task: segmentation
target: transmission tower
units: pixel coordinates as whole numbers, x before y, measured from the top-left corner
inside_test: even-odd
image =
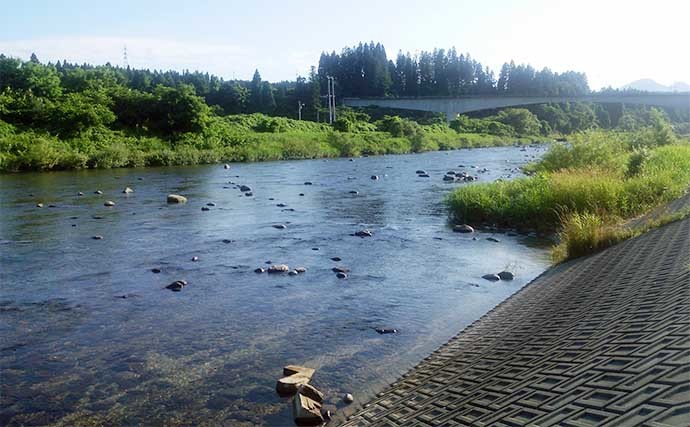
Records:
[[[127,49],[126,45],[124,45],[123,54],[123,64],[124,68],[128,68],[129,66],[128,62]]]

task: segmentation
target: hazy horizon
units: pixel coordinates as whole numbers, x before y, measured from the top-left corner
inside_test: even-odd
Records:
[[[260,1],[250,3],[210,1],[202,7],[186,8],[184,2],[144,3],[126,0],[117,5],[96,5],[83,0],[64,2],[58,5],[42,0],[28,5],[10,4],[3,6],[6,12],[0,19],[0,53],[27,59],[33,52],[44,62],[62,60],[79,63],[124,65],[123,50],[126,45],[128,64],[133,68],[167,69],[209,72],[227,79],[250,79],[254,69],[259,69],[263,78],[271,81],[292,80],[298,75],[306,76],[310,66],[317,65],[321,52],[340,51],[344,47],[370,41],[383,43],[389,59],[394,59],[398,51],[409,52],[455,47],[460,53],[467,53],[497,73],[504,62],[529,63],[537,69],[547,67],[556,72],[574,70],[586,73],[591,88],[619,87],[640,79],[650,79],[667,86],[679,81],[690,84],[690,59],[673,43],[683,38],[684,17],[690,15],[690,4],[661,0],[654,7],[617,1],[603,3],[590,0],[579,2],[533,0],[518,2],[497,1],[480,5],[459,1],[441,1],[429,8],[420,9],[408,1],[370,3],[359,1],[334,6],[330,14],[325,6],[298,0],[289,5]]]

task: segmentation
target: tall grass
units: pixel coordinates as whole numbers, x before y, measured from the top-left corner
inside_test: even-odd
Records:
[[[584,134],[569,144],[554,145],[540,163],[530,166],[535,175],[514,180],[479,184],[463,187],[453,192],[447,200],[453,219],[458,222],[481,223],[489,222],[504,226],[530,228],[559,234],[561,241],[566,243],[559,250],[566,248],[565,257],[579,256],[606,246],[622,238],[615,226],[622,221],[647,212],[655,207],[685,194],[690,186],[690,146],[687,142],[642,148],[630,142],[637,140],[632,135],[612,134],[610,147],[601,132],[594,132],[591,141]],[[563,258],[562,254],[555,258]]]

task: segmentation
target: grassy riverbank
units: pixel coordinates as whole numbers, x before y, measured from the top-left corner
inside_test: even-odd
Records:
[[[63,138],[41,130],[20,128],[0,121],[0,170],[5,171],[80,169],[203,164],[225,162],[241,162],[407,153],[475,147],[497,146],[531,142],[534,138],[459,132],[443,124],[419,125],[413,121],[409,128],[384,130],[372,123],[358,122],[344,132],[325,124],[264,116],[259,114],[212,117],[202,131],[183,134],[173,140],[145,133],[97,127]]]
[[[635,233],[620,226],[625,220],[647,213],[657,206],[682,196],[690,185],[690,144],[687,139],[679,139],[665,127],[643,129],[637,132],[611,132],[595,131],[575,135],[569,143],[554,145],[541,161],[526,168],[533,176],[514,180],[466,186],[452,193],[447,201],[454,219],[459,222],[480,223],[495,223],[501,226],[534,229],[558,234],[560,242],[553,252],[554,260],[559,261],[583,255],[610,245]]]

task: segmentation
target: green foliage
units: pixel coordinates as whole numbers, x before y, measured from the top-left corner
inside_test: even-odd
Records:
[[[376,125],[379,131],[387,132],[396,137],[412,137],[420,133],[421,133],[421,126],[417,123],[411,120],[401,118],[397,116],[385,116],[382,120],[378,121]]]
[[[523,108],[509,108],[499,112],[496,116],[495,120],[514,129],[515,133],[520,136],[537,135],[541,134],[541,125],[537,116],[532,113],[528,110]]]
[[[657,206],[675,199],[686,193],[690,185],[690,144],[684,143],[649,145],[641,147],[635,143],[642,137],[638,134],[596,132],[579,135],[572,143],[553,145],[542,161],[531,168],[539,173],[531,177],[467,186],[456,190],[447,199],[453,218],[463,222],[492,222],[502,225],[541,229],[547,231],[561,230],[560,237],[562,242],[554,251],[554,258],[560,260],[584,254],[609,245],[627,236],[616,226],[621,221],[645,213]]]

